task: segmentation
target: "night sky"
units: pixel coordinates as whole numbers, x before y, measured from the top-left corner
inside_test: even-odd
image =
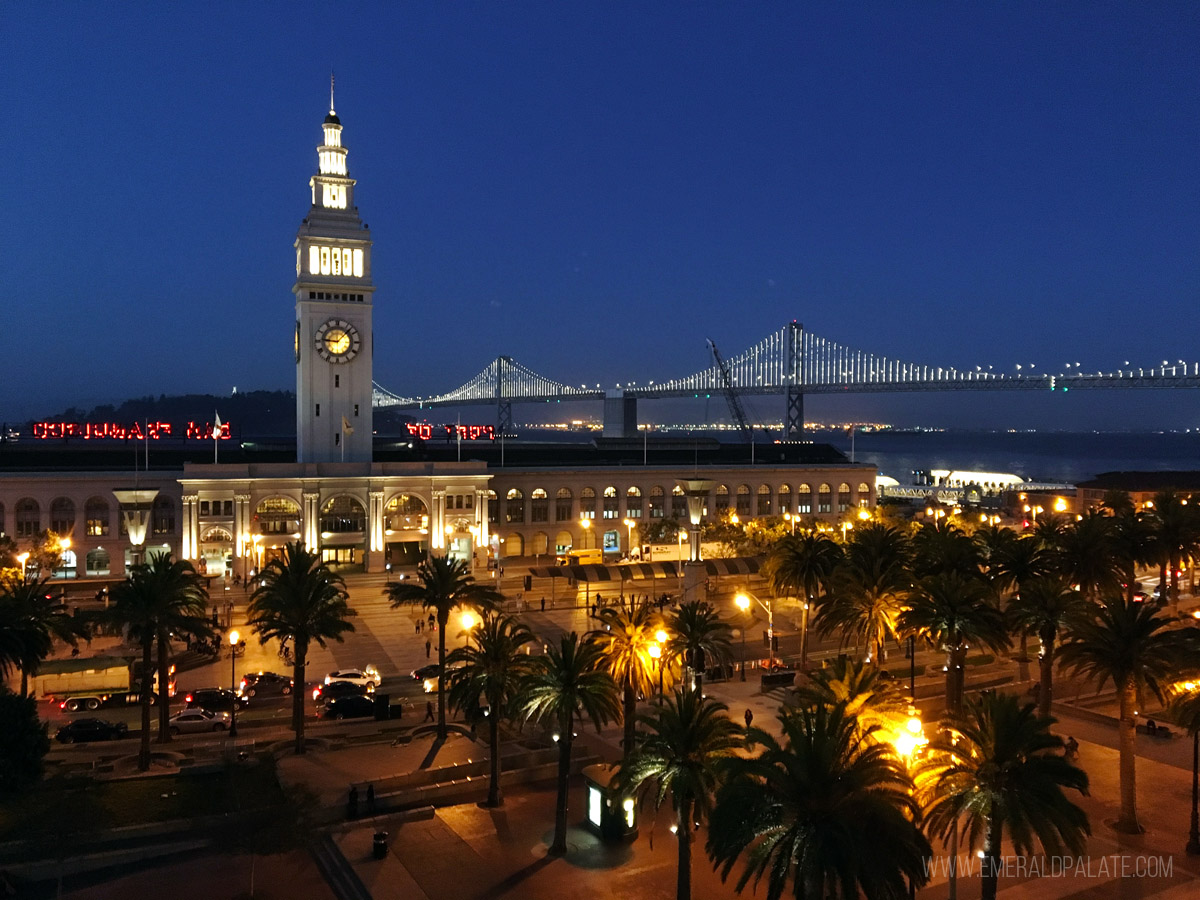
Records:
[[[450,390],[502,353],[567,384],[663,380],[708,366],[708,336],[730,357],[788,321],[858,348],[935,365],[1101,369],[1198,359],[1195,317],[1200,289],[1200,7],[1197,3],[270,3],[7,3],[0,7],[7,201],[0,231],[10,259],[0,283],[7,327],[2,417],[10,419],[147,394],[293,388],[293,238],[308,205],[332,68],[357,204],[374,237],[376,380],[400,394]],[[1132,396],[863,398],[843,409],[898,423],[1198,427],[1200,403],[1194,392],[1141,392]],[[842,411],[822,400],[809,407],[832,418]]]

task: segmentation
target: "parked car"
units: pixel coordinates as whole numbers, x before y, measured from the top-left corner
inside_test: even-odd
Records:
[[[373,698],[363,695],[351,695],[331,699],[324,707],[320,714],[324,719],[338,719],[374,716],[375,705]]]
[[[168,727],[171,734],[177,735],[186,733],[219,732],[225,731],[229,726],[231,715],[226,712],[215,713],[209,710],[200,708],[187,708],[168,719]]]
[[[366,696],[369,692],[366,686],[347,681],[339,681],[324,685],[317,685],[313,691],[313,698],[319,705],[340,697],[355,696]]]
[[[247,697],[254,697],[260,694],[274,694],[291,695],[294,685],[294,680],[289,676],[282,675],[272,672],[259,672],[245,674],[241,681],[241,693]]]
[[[228,689],[218,688],[207,688],[190,691],[185,694],[185,703],[188,708],[201,708],[211,710],[231,710],[235,708],[240,711],[250,703],[248,698],[234,693]]]
[[[362,669],[343,669],[327,674],[323,682],[327,685],[341,681],[349,682],[366,687],[369,692],[381,683],[382,678],[374,666],[369,665]]]
[[[441,671],[441,666],[437,663],[432,663],[420,667],[412,671],[411,675],[413,679],[419,681],[439,675]]]
[[[55,736],[58,741],[65,744],[95,741],[115,740],[126,737],[128,732],[128,726],[124,723],[115,723],[93,718],[81,718],[73,721],[65,725],[58,730]]]

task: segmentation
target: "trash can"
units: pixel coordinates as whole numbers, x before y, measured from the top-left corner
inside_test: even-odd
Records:
[[[389,719],[390,715],[390,694],[373,693],[374,709],[374,719],[377,721],[385,721]]]
[[[381,860],[385,858],[387,854],[387,841],[388,833],[385,831],[378,831],[374,833],[373,844],[373,858],[377,860]]]

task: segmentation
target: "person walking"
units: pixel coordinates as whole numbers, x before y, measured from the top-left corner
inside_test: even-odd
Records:
[[[754,718],[752,710],[750,708],[746,708],[744,715],[745,725],[748,730],[752,726],[753,718]]]
[[[427,701],[426,706],[426,714],[423,722],[430,722],[435,721],[436,718],[432,701]]]
[[[545,613],[546,605],[546,599],[543,595],[540,600],[541,611]]]
[[[432,648],[431,640],[427,638],[425,644],[426,658],[429,659],[431,654],[431,646]]]

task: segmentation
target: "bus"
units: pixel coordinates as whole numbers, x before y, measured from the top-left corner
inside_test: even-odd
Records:
[[[561,566],[573,565],[604,564],[604,552],[600,549],[579,550],[573,549],[557,555],[556,560],[557,564]]]

